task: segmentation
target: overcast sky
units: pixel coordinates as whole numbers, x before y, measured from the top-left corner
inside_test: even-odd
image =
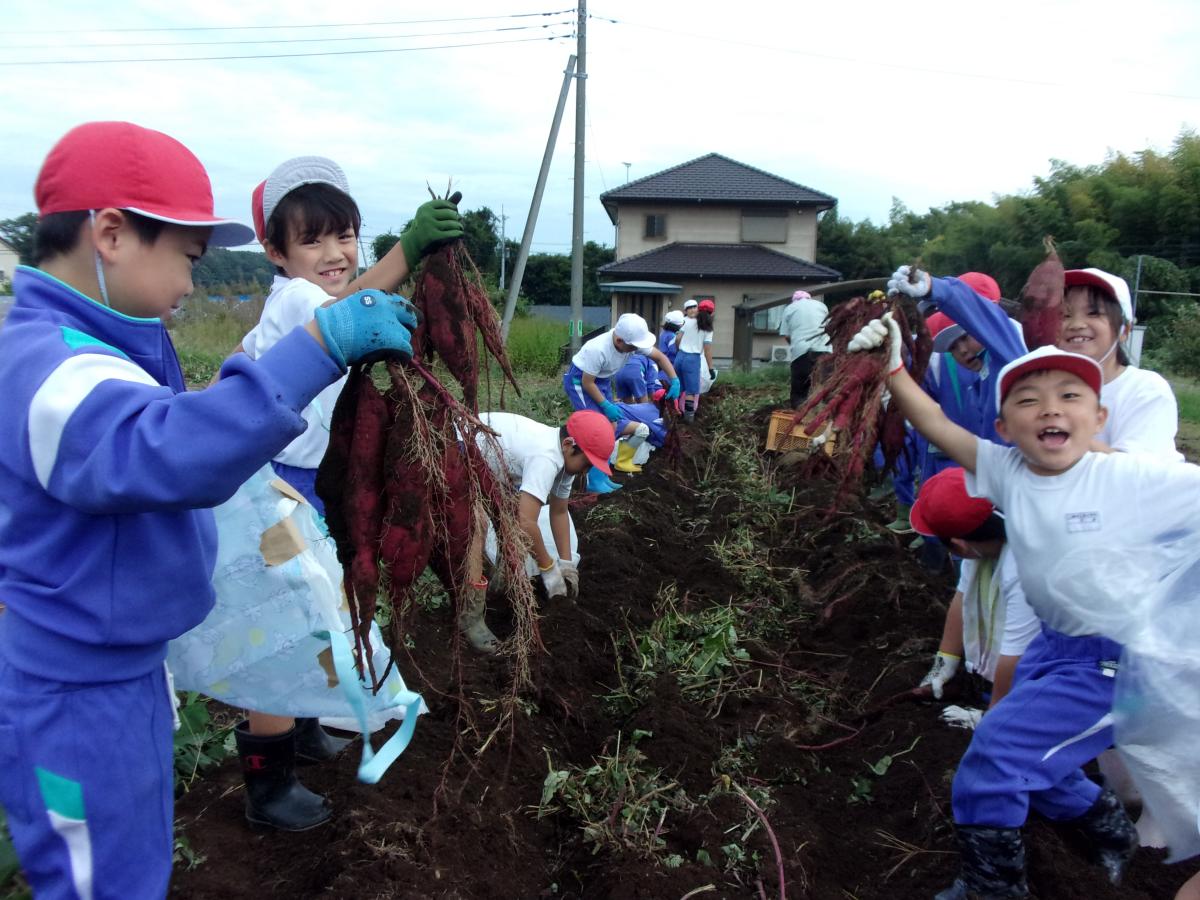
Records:
[[[1142,0],[1138,4],[1033,0],[981,3],[791,2],[686,3],[669,0],[590,0],[587,31],[586,238],[612,245],[613,232],[598,195],[631,180],[714,151],[836,196],[843,217],[884,221],[894,196],[915,209],[1027,190],[1054,158],[1082,165],[1101,163],[1107,153],[1169,148],[1174,136],[1200,119],[1200,4],[1193,0]],[[119,4],[49,0],[7,5],[1,42],[0,219],[33,210],[32,185],[44,154],[70,126],[93,119],[126,119],[167,132],[189,146],[209,168],[219,212],[248,220],[249,192],[281,160],[306,153],[330,156],[342,165],[364,214],[365,237],[400,228],[427,196],[426,182],[442,192],[449,177],[464,194],[463,208],[504,209],[509,237],[520,239],[568,56],[574,51],[574,10],[552,0],[362,1],[354,3],[242,0],[127,0]],[[568,103],[535,236],[534,251],[570,251],[575,96]],[[65,64],[62,60],[146,58],[172,61]],[[199,56],[276,58],[175,60]]]

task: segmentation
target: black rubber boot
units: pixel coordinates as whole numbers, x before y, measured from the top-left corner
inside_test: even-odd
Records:
[[[1102,866],[1113,884],[1119,884],[1139,845],[1138,833],[1135,825],[1114,793],[1106,788],[1089,811],[1073,822],[1089,840],[1093,859]]]
[[[325,798],[310,791],[299,782],[294,773],[295,751],[295,728],[278,735],[263,736],[250,734],[247,722],[243,721],[234,730],[246,788],[245,815],[252,825],[269,827],[285,831],[304,831],[324,823],[330,818],[331,808]]]
[[[935,900],[1006,900],[1029,897],[1025,873],[1025,852],[1020,829],[979,826],[958,826],[956,834],[960,851],[961,874],[954,884],[936,895]]]
[[[350,743],[351,739],[335,737],[331,735],[321,726],[316,718],[297,718],[295,722],[295,751],[297,763],[302,765],[322,762],[332,759]]]

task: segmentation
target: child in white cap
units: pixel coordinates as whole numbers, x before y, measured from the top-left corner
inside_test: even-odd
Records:
[[[655,347],[655,339],[643,318],[633,313],[625,313],[619,317],[614,328],[587,341],[574,356],[563,378],[564,391],[575,410],[590,409],[603,413],[613,424],[616,437],[629,437],[630,455],[650,434],[644,424],[629,421],[613,400],[611,381],[632,354],[639,353],[650,357],[670,379],[666,400],[676,399],[680,393],[680,381],[670,360]],[[621,487],[594,466],[588,474],[588,490],[606,494]]]
[[[464,233],[456,205],[448,200],[431,200],[422,205],[393,248],[371,268],[358,275],[358,238],[362,220],[344,172],[332,159],[306,155],[282,162],[252,193],[251,209],[256,235],[277,272],[258,324],[242,339],[241,349],[255,360],[295,328],[312,320],[316,311],[332,300],[366,288],[394,291],[429,250]],[[291,831],[305,830],[328,820],[331,811],[325,799],[304,787],[295,776],[292,760],[308,763],[330,759],[348,742],[328,735],[316,720],[249,711],[247,720],[234,728],[246,782],[246,817],[251,823]],[[328,447],[332,413],[345,381],[344,377],[325,389],[301,413],[309,427],[272,460],[273,469],[323,515],[325,507],[315,490],[316,473]]]

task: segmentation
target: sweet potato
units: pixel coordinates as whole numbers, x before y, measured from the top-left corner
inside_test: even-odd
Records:
[[[867,458],[873,453],[877,438],[882,442],[887,467],[892,467],[904,445],[903,419],[895,408],[883,410],[882,399],[888,374],[885,370],[889,356],[887,344],[873,351],[851,353],[846,349],[852,337],[871,320],[879,318],[890,309],[898,324],[906,346],[914,379],[922,377],[933,344],[922,321],[914,343],[903,309],[895,300],[874,302],[858,297],[834,307],[826,326],[833,352],[820,363],[814,373],[813,389],[806,403],[795,413],[794,420],[809,434],[818,434],[829,425],[838,434],[841,445],[835,461],[839,490],[834,504],[840,503],[861,478]],[[828,467],[822,453],[812,457],[812,473]]]
[[[1058,255],[1052,238],[1046,237],[1044,242],[1046,257],[1030,274],[1022,290],[1020,300],[1023,309],[1022,324],[1026,346],[1031,350],[1057,342],[1061,326],[1062,306],[1065,288],[1064,267]]]
[[[482,279],[459,239],[439,248],[425,258],[412,299],[423,315],[414,344],[421,348],[421,359],[427,359],[431,352],[439,357],[462,387],[465,405],[473,412],[478,412],[479,354],[477,332],[482,338],[486,349],[499,363],[507,379],[519,393],[519,388],[505,352],[496,313],[482,285]]]

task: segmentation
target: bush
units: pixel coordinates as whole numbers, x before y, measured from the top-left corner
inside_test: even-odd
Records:
[[[1193,303],[1175,305],[1154,319],[1148,327],[1143,363],[1146,367],[1177,375],[1194,378],[1200,377],[1200,306]]]

